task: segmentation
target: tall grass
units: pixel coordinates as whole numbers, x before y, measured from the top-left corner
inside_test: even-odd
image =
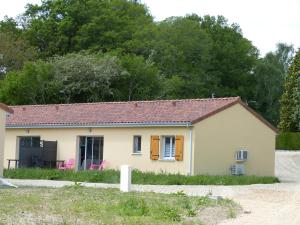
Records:
[[[280,181],[275,177],[244,176],[212,176],[204,175],[188,176],[177,174],[158,173],[146,172],[142,172],[134,169],[132,176],[132,184],[142,184],[165,185],[240,185],[259,184],[263,184],[276,183]],[[120,172],[116,170],[92,171],[83,171],[75,172],[70,170],[66,171],[61,171],[54,169],[15,169],[11,170],[4,170],[4,177],[8,178],[25,179],[34,179],[57,180],[62,180],[82,182],[116,183],[119,183],[120,179]]]

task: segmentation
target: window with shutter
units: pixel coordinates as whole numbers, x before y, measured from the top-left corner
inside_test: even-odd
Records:
[[[179,135],[177,136],[176,137],[176,149],[175,158],[177,161],[181,161],[183,160],[183,156],[184,140],[184,136],[180,135]]]
[[[159,136],[151,136],[151,141],[150,152],[150,156],[151,160],[158,160],[159,158]]]

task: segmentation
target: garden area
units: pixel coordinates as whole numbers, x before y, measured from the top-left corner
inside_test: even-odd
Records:
[[[132,175],[132,183],[135,184],[169,185],[239,185],[262,184],[267,184],[280,182],[276,177],[242,176],[215,176],[201,175],[189,176],[177,174],[158,173],[148,172],[142,172],[137,170],[133,170]],[[60,180],[80,182],[110,183],[120,183],[120,172],[117,170],[105,170],[100,172],[95,170],[89,171],[82,171],[76,172],[72,170],[61,171],[54,169],[13,169],[13,170],[4,170],[4,177],[14,179],[32,179],[55,180]]]
[[[77,184],[58,189],[52,188],[32,188],[26,187],[14,189],[1,189],[0,194],[0,224],[59,224],[63,225],[76,224],[80,225],[99,224],[145,224],[149,225],[154,224],[211,224],[221,220],[235,217],[241,210],[240,206],[228,199],[218,200],[212,200],[207,197],[188,197],[184,193],[180,192],[173,194],[139,193],[135,192],[127,193],[122,193],[115,189],[104,189],[84,188]]]

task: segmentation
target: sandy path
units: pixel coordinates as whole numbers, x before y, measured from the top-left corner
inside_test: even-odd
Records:
[[[280,184],[278,185],[268,186],[264,187],[263,185],[255,188],[249,188],[246,190],[241,190],[236,192],[232,197],[232,199],[239,203],[243,207],[244,211],[250,211],[250,214],[244,214],[240,215],[235,219],[230,219],[222,222],[221,225],[290,225],[300,225],[300,184]]]

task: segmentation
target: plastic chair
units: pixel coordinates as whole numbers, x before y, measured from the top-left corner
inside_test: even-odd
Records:
[[[66,164],[62,163],[59,163],[58,168],[60,170],[69,170],[73,169],[75,164],[75,160],[73,159],[69,159],[67,163]]]
[[[99,164],[91,163],[89,169],[92,170],[96,170],[97,169],[101,171],[102,170],[104,170],[105,162],[105,160],[104,160]]]

